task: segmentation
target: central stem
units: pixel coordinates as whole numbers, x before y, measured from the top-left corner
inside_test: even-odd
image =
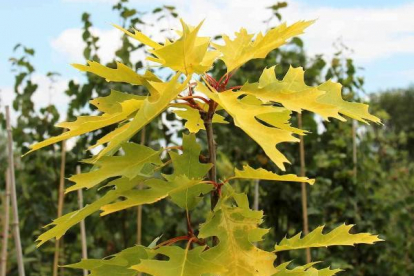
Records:
[[[207,137],[208,153],[209,151],[208,161],[212,164],[212,168],[210,170],[208,174],[208,177],[210,181],[217,182],[216,163],[216,144],[214,140],[214,135],[212,123],[212,119],[213,113],[211,112],[206,112],[204,118],[204,124],[206,129]],[[211,210],[213,210],[217,203],[219,199],[219,193],[217,189],[216,189],[212,191],[211,198]]]
[[[210,104],[209,112],[203,113],[203,118],[206,131],[207,135],[207,142],[209,155],[207,160],[213,165],[208,174],[209,180],[217,184],[216,161],[216,144],[214,140],[214,134],[213,130],[212,119],[214,112],[212,107],[214,102]],[[211,193],[211,210],[213,211],[218,202],[220,195],[218,189],[214,189]],[[218,244],[218,238],[213,236],[212,241],[213,246]]]

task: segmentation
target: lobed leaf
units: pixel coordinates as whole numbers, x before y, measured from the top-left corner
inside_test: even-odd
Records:
[[[350,229],[355,225],[346,225],[344,224],[325,234],[322,233],[325,226],[320,226],[302,238],[300,233],[290,239],[284,238],[280,243],[275,245],[275,252],[308,248],[317,247],[325,247],[337,245],[345,245],[352,246],[356,244],[372,244],[379,241],[383,241],[376,236],[368,233],[364,233],[354,234],[349,233]]]
[[[143,170],[145,165],[149,166],[162,165],[162,162],[160,158],[161,150],[157,151],[145,146],[133,143],[126,143],[121,146],[125,154],[121,156],[104,156],[94,163],[96,169],[89,172],[75,175],[68,179],[76,183],[66,190],[66,193],[69,192],[84,188],[92,188],[103,181],[112,177],[121,176],[127,177],[129,180],[137,176],[137,175],[145,173]]]
[[[143,260],[137,265],[132,266],[132,268],[140,272],[155,276],[194,276],[217,275],[225,275],[221,273],[225,271],[225,267],[214,263],[204,258],[205,253],[205,245],[189,250],[189,243],[185,249],[175,246],[166,246],[151,250],[151,254],[165,256],[169,258],[167,261],[157,260]]]
[[[275,28],[272,29],[264,35],[262,33],[258,33],[255,38],[253,34],[248,34],[247,30],[243,28],[238,32],[235,33],[235,39],[231,40],[227,35],[223,35],[224,45],[214,44],[212,45],[221,52],[222,56],[220,57],[227,66],[227,72],[230,72],[238,68],[248,61],[254,59],[261,58],[265,58],[269,52],[277,48],[286,43],[288,39],[303,33],[304,29],[311,25],[315,21],[300,21],[288,26],[284,23]]]
[[[199,238],[217,237],[219,241],[218,245],[211,248],[205,252],[204,258],[218,265],[226,267],[227,271],[220,274],[222,276],[237,276],[241,275],[248,276],[272,276],[276,271],[273,264],[276,258],[274,254],[260,249],[252,243],[261,241],[263,237],[269,230],[259,228],[258,225],[262,223],[263,212],[250,210],[246,194],[232,194],[221,198],[214,210],[208,217],[206,222],[200,226]],[[236,201],[237,206],[230,205],[232,200]]]
[[[61,141],[87,133],[126,120],[140,109],[146,97],[144,97],[128,94],[112,90],[110,96],[98,98],[90,101],[91,104],[97,107],[99,111],[103,112],[103,114],[99,116],[79,116],[75,122],[64,122],[57,124],[57,126],[68,130],[58,136],[52,137],[36,144],[32,145],[30,151],[25,154],[28,154],[39,149]]]
[[[187,121],[184,126],[191,132],[189,133],[197,133],[201,130],[205,130],[204,122],[202,118],[201,117],[199,110],[193,108],[183,104],[184,105],[175,105],[180,109],[177,109],[173,110],[174,113],[183,119]],[[212,119],[212,123],[228,124],[228,123],[224,118],[224,117],[216,113],[215,112]]]
[[[175,152],[171,151],[169,153],[174,169],[173,175],[163,175],[167,180],[172,181],[178,177],[185,176],[191,179],[197,179],[201,181],[212,167],[212,164],[203,164],[199,162],[201,147],[196,141],[196,136],[193,134],[187,135],[183,134],[183,152],[181,155]],[[212,184],[200,183],[197,185],[191,186],[187,189],[175,193],[171,195],[172,201],[182,208],[189,210],[194,209],[201,199],[201,195],[205,194],[211,191],[213,188]]]
[[[229,90],[220,93],[212,92],[206,87],[200,83],[196,88],[215,101],[233,117],[235,125],[239,127],[254,140],[259,144],[272,161],[280,168],[284,170],[284,163],[290,163],[287,159],[276,147],[277,144],[284,142],[297,142],[300,140],[292,135],[293,133],[304,134],[304,131],[291,127],[289,121],[291,112],[285,108],[267,105],[263,105],[262,101],[256,100],[252,105],[252,99],[248,99],[242,98],[246,93]]]
[[[139,75],[133,70],[127,66],[119,62],[116,62],[117,67],[115,69],[104,66],[97,62],[93,61],[87,61],[88,65],[76,64],[72,64],[73,67],[81,71],[92,73],[97,75],[103,78],[109,82],[121,82],[128,83],[134,85],[144,85],[147,81],[160,82],[159,78],[155,76],[152,72],[146,71],[144,75]]]
[[[115,133],[109,133],[110,139],[106,136],[101,139],[98,143],[102,143],[102,140],[108,143],[106,148],[105,148],[96,156],[91,161],[94,162],[103,156],[113,154],[123,144],[166,109],[171,101],[175,99],[180,92],[185,88],[187,81],[181,84],[178,80],[181,74],[177,73],[169,82],[148,82],[152,89],[158,92],[157,94],[152,94],[145,99],[142,104],[141,107],[127,127],[124,126],[123,131],[119,131]]]
[[[242,170],[235,169],[235,174],[234,176],[229,178],[228,180],[239,179],[245,179],[268,180],[280,181],[295,182],[305,182],[311,185],[313,185],[315,181],[314,179],[310,179],[306,177],[299,177],[293,174],[281,175],[276,174],[272,172],[266,170],[262,168],[257,169],[253,169],[253,168],[247,165],[245,165]]]
[[[179,192],[185,191],[190,188],[200,184],[200,180],[194,179],[189,179],[185,176],[180,176],[171,181],[165,181],[161,179],[150,179],[144,182],[143,183],[144,188],[139,190],[126,190],[123,192],[116,195],[124,200],[106,205],[101,207],[102,212],[101,215],[103,216],[126,209],[132,207],[141,205],[154,203],[169,196],[173,196],[175,194]]]
[[[194,28],[189,26],[181,19],[181,24],[183,29],[181,33],[181,37],[177,40],[172,42],[168,41],[163,45],[158,44],[146,36],[136,30],[132,33],[116,25],[116,27],[135,39],[152,48],[150,51],[155,57],[147,57],[147,60],[159,63],[164,67],[168,67],[176,71],[183,73],[188,76],[194,73],[201,74],[209,69],[219,54],[217,51],[208,51],[210,41],[210,37],[198,37],[197,35],[201,27],[203,22]]]
[[[345,121],[345,118],[339,114],[342,114],[365,123],[369,121],[380,123],[380,119],[368,113],[368,105],[360,103],[354,103],[343,100],[341,93],[342,86],[340,84],[328,81],[316,87],[312,87],[305,84],[304,77],[305,71],[300,67],[296,68],[290,67],[288,71],[282,80],[276,80],[274,66],[264,70],[258,82],[245,84],[240,90],[249,95],[253,95],[265,103],[281,103],[286,109],[301,113],[302,109],[310,111],[320,115],[327,121],[330,117]]]
[[[89,270],[90,272],[89,276],[136,276],[137,274],[136,270],[130,268],[133,266],[139,264],[143,260],[149,259],[153,257],[147,248],[138,245],[124,250],[107,258],[103,259],[85,259],[77,263],[69,265],[65,265],[64,267],[69,268],[82,269]]]
[[[101,207],[106,205],[114,201],[121,195],[133,189],[145,180],[145,177],[141,176],[138,176],[130,180],[125,177],[117,179],[109,183],[108,186],[114,186],[114,188],[106,193],[106,194],[92,203],[86,206],[79,210],[71,212],[60,217],[56,219],[50,224],[44,227],[54,226],[48,230],[40,235],[37,239],[38,244],[36,245],[39,247],[47,241],[53,238],[60,239],[70,228],[78,223],[83,220],[90,215],[100,210]]]
[[[332,276],[342,271],[341,269],[334,269],[326,268],[319,270],[312,266],[316,263],[311,263],[304,266],[302,266],[296,267],[292,269],[288,269],[287,267],[290,263],[291,262],[286,262],[276,267],[277,272],[272,276]]]

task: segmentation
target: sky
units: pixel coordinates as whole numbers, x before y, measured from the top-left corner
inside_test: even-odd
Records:
[[[39,108],[52,101],[62,111],[68,100],[63,92],[69,79],[82,80],[82,74],[71,67],[69,63],[83,63],[81,32],[82,23],[80,17],[83,12],[91,12],[94,26],[94,32],[100,36],[100,53],[104,62],[113,59],[112,54],[119,44],[120,32],[112,27],[110,23],[120,23],[117,13],[112,10],[113,0],[0,0],[0,88],[1,105],[10,104],[13,98],[12,88],[14,79],[8,59],[14,55],[13,48],[18,42],[35,49],[36,55],[30,60],[37,70],[31,79],[40,85],[34,99]],[[306,50],[310,55],[321,54],[330,57],[336,51],[332,44],[339,39],[351,49],[349,56],[354,59],[356,65],[363,68],[360,73],[366,80],[365,88],[367,92],[377,92],[392,88],[402,88],[414,83],[414,1],[396,0],[288,0],[289,7],[282,11],[283,19],[289,23],[305,19],[317,19],[316,23],[307,30],[301,37],[305,42]],[[233,0],[229,1],[217,0],[130,0],[130,6],[140,11],[149,11],[162,4],[171,4],[176,6],[181,17],[187,22],[193,25],[197,24],[200,20],[205,19],[201,34],[214,36],[220,33],[231,34],[244,26],[250,32],[264,31],[266,27],[262,21],[269,16],[268,6],[275,4],[278,0]],[[52,86],[46,75],[50,71],[59,72],[61,75]],[[178,26],[178,22],[170,22],[171,27]]]

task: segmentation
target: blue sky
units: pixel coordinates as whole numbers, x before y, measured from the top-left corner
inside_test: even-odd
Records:
[[[366,79],[366,91],[371,92],[396,87],[405,87],[414,82],[414,15],[414,1],[398,0],[359,0],[331,0],[296,0],[288,1],[290,6],[284,13],[284,19],[290,22],[298,19],[319,18],[314,30],[303,36],[311,54],[333,52],[332,42],[341,37],[347,45],[356,51],[352,56],[357,64],[365,68],[361,73]],[[62,74],[61,89],[57,88],[56,93],[62,93],[64,82],[71,78],[80,78],[81,75],[68,65],[72,62],[82,62],[81,53],[76,54],[68,45],[74,42],[74,37],[82,26],[80,16],[85,11],[91,13],[94,26],[108,36],[106,41],[110,41],[112,30],[110,24],[119,22],[116,12],[112,11],[112,0],[16,0],[10,1],[2,0],[0,4],[1,41],[0,48],[0,89],[6,102],[11,100],[6,94],[14,83],[8,58],[14,55],[12,51],[15,44],[21,43],[36,50],[36,55],[32,61],[37,70],[37,81],[46,82],[43,76],[49,71],[56,71]],[[142,11],[148,11],[162,3],[170,3],[178,6],[180,13],[185,19],[190,18],[190,23],[194,23],[201,18],[207,18],[205,25],[207,33],[217,31],[217,26],[224,27],[220,20],[225,20],[224,31],[233,31],[244,25],[251,31],[257,31],[263,29],[258,20],[254,21],[254,13],[264,11],[264,7],[276,1],[266,0],[256,1],[234,0],[224,3],[228,6],[223,13],[223,1],[215,0],[173,0],[169,1],[153,0],[132,0],[132,6]],[[244,11],[250,11],[253,19],[237,16]]]

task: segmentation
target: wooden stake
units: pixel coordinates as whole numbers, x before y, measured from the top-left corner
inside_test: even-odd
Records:
[[[254,180],[254,197],[253,210],[254,210],[258,211],[259,209],[259,180]],[[254,243],[253,243],[257,248],[258,244],[257,242],[256,242]]]
[[[353,173],[354,181],[356,184],[357,178],[357,151],[356,134],[357,122],[358,121],[354,120],[352,122],[352,133],[353,151]]]
[[[6,188],[5,186],[4,212],[4,218],[3,229],[2,246],[0,276],[6,276],[7,264],[8,244],[9,232],[9,228],[10,206],[10,171],[8,167],[5,173]]]
[[[254,183],[255,183],[254,196],[254,204],[253,209],[257,211],[258,209],[259,211],[259,180],[255,180]]]
[[[6,109],[6,125],[8,137],[8,161],[9,165],[10,185],[10,192],[12,205],[13,219],[12,226],[15,244],[16,256],[18,266],[18,270],[19,276],[25,276],[23,257],[21,244],[19,224],[18,208],[17,199],[15,177],[14,165],[13,144],[13,139],[11,126],[10,111],[9,106],[6,106],[5,111]]]
[[[62,141],[61,157],[60,178],[59,184],[58,199],[58,208],[57,217],[61,217],[63,212],[64,194],[65,173],[66,153],[66,141]],[[55,242],[54,262],[53,269],[53,276],[58,276],[59,259],[60,251],[60,240],[57,239]]]
[[[82,250],[82,259],[86,259],[88,258],[87,253],[87,248],[86,233],[85,222],[83,219],[80,223],[81,240]],[[80,211],[83,207],[83,194],[82,189],[78,189],[78,203],[79,209]],[[76,172],[78,175],[81,174],[81,169],[79,165],[76,168]],[[88,275],[88,271],[87,270],[83,270],[83,275],[86,276]]]
[[[303,230],[305,236],[309,233],[308,219],[307,200],[307,184],[303,182],[301,185],[302,210],[303,220]],[[306,170],[305,163],[305,155],[304,140],[302,134],[300,137],[300,176],[305,177]],[[310,248],[306,248],[306,259],[307,263],[311,263],[311,255]],[[302,130],[302,114],[298,113],[298,128]]]

